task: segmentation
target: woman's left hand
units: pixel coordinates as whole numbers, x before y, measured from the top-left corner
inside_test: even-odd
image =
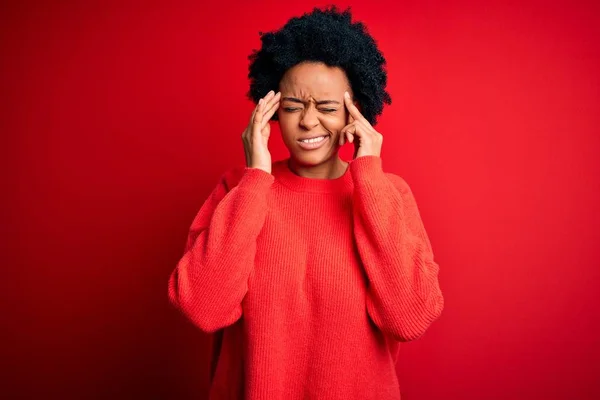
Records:
[[[354,158],[370,155],[380,156],[383,139],[383,135],[376,131],[366,119],[362,115],[357,107],[353,103],[347,91],[345,92],[344,101],[346,108],[349,113],[349,123],[340,132],[340,145],[344,144],[346,140],[350,143],[354,143],[355,149],[354,154]]]

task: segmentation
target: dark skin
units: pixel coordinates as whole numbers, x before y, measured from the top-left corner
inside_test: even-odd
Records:
[[[301,63],[288,70],[281,80],[279,86],[281,93],[281,104],[278,111],[278,118],[283,140],[290,153],[290,169],[298,175],[311,178],[328,179],[334,179],[344,174],[348,164],[339,157],[341,131],[348,123],[348,114],[344,106],[343,96],[345,91],[351,90],[347,77],[342,69],[329,67],[321,63]],[[297,140],[303,137],[324,134],[329,135],[326,143],[320,149],[307,151],[300,147]]]
[[[267,148],[268,139],[270,135],[269,122],[272,115],[277,112],[283,140],[290,153],[290,169],[299,176],[318,179],[334,179],[344,175],[349,163],[342,160],[339,156],[339,148],[346,143],[354,143],[354,158],[370,155],[380,156],[383,138],[362,115],[356,103],[352,101],[352,93],[349,81],[344,71],[338,67],[330,67],[322,63],[306,62],[290,68],[280,81],[278,93],[271,91],[260,101],[253,113],[250,123],[243,136],[248,166],[260,168],[270,173],[270,155]],[[298,139],[326,135],[326,141],[319,149],[305,150],[300,145]]]

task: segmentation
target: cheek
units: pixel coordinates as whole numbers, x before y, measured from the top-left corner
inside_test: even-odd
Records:
[[[343,115],[326,115],[321,118],[321,124],[328,130],[334,133],[339,133],[340,130],[346,125],[345,120]]]
[[[293,118],[291,118],[290,114],[286,113],[279,113],[278,118],[279,127],[283,138],[284,142],[289,142],[295,137],[297,129],[294,129],[298,122],[294,122]]]
[[[300,113],[289,113],[278,111],[278,119],[281,132],[283,136],[284,140],[292,140],[297,134],[300,129],[299,127]],[[328,115],[324,114],[318,117],[321,125],[326,129],[334,134],[338,134],[346,125],[345,114],[332,114]]]
[[[278,118],[280,125],[282,129],[288,129],[295,124],[294,120],[290,114],[289,113],[279,112],[278,114]]]

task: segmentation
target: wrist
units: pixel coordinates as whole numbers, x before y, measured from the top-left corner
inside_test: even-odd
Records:
[[[248,168],[255,169],[259,169],[264,171],[270,174],[271,174],[272,171],[271,166],[266,167],[268,166],[254,165],[249,165]]]

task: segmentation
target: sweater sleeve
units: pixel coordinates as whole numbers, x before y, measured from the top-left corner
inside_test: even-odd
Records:
[[[408,185],[400,176],[382,171],[382,158],[376,156],[363,156],[352,161],[350,167],[354,185],[353,201],[354,231],[357,247],[369,281],[366,299],[366,310],[371,319],[382,331],[398,341],[408,341],[416,339],[422,335],[435,319],[439,317],[444,306],[444,301],[438,282],[439,267],[434,259],[429,239],[425,230],[412,192]]]
[[[273,175],[259,169],[244,167],[236,186],[233,182],[235,169],[226,172],[194,218],[186,242],[184,253],[169,278],[168,291],[170,302],[203,331],[211,333],[235,323],[242,315],[242,301],[247,292],[247,281],[254,265],[257,238],[264,224],[267,212],[267,195],[274,180]]]

